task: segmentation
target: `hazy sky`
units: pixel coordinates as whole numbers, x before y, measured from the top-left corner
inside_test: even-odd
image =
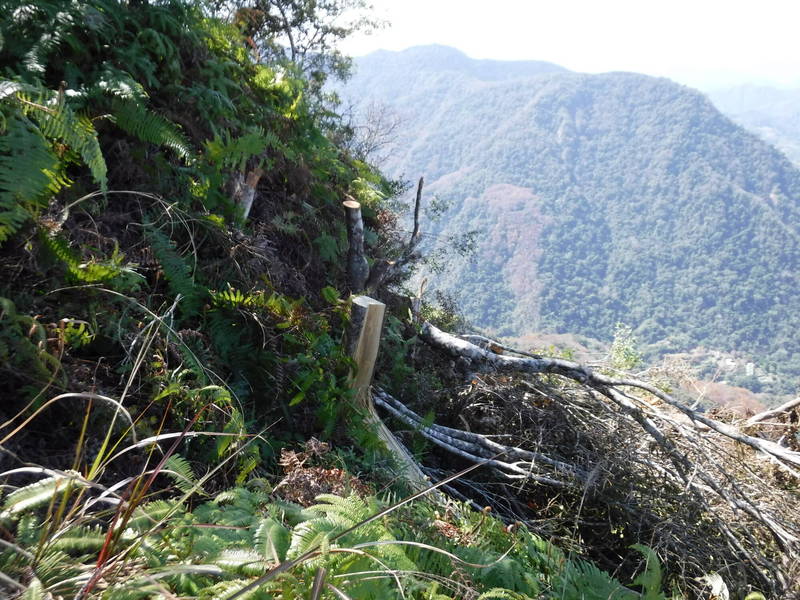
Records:
[[[391,22],[391,26],[370,36],[358,36],[347,42],[343,49],[356,57],[380,48],[398,50],[415,45],[437,43],[458,48],[475,58],[547,60],[577,71],[594,72],[625,70],[669,77],[686,84],[707,89],[745,82],[800,87],[800,0],[372,0],[378,16]]]

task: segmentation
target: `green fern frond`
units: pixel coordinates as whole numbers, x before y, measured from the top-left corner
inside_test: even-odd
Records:
[[[290,532],[286,527],[275,519],[270,517],[263,519],[255,529],[253,541],[257,552],[264,558],[278,563],[284,561],[290,544]]]
[[[61,141],[78,154],[89,169],[103,191],[107,190],[107,167],[101,151],[97,137],[97,133],[91,120],[85,116],[75,114],[66,102],[66,95],[62,93],[54,94],[49,91],[43,91],[40,102],[45,104],[33,103],[27,103],[27,112],[33,115],[40,124],[43,135],[50,139]]]
[[[248,585],[253,581],[249,579],[237,579],[235,580],[220,582],[204,589],[202,595],[202,600],[228,600]],[[278,579],[268,582],[257,589],[249,591],[237,596],[237,600],[252,600],[265,598],[264,593],[266,591],[280,587],[287,579],[286,574]],[[293,595],[289,589],[284,585],[282,591],[281,597],[288,600],[301,597]]]
[[[33,577],[24,593],[23,593],[20,600],[46,600],[51,596],[47,595],[41,582],[37,577]]]
[[[98,526],[79,526],[70,529],[65,533],[56,537],[52,543],[48,546],[48,550],[56,550],[71,554],[77,554],[96,553],[101,549],[105,541],[106,534],[103,529]]]
[[[151,529],[155,525],[167,518],[176,511],[176,502],[164,500],[157,500],[138,506],[134,511],[132,517],[128,523],[128,528],[136,532],[145,532]]]
[[[241,436],[246,433],[246,429],[243,414],[236,408],[232,406],[227,422],[223,428],[223,432],[231,435],[221,436],[216,443],[216,453],[218,458],[222,458],[231,447],[236,447],[237,443]]]
[[[77,563],[72,557],[61,551],[47,552],[36,564],[36,573],[38,577],[47,588],[53,585],[75,576],[81,572],[81,565]]]
[[[199,490],[197,478],[191,466],[186,459],[177,454],[173,454],[166,461],[163,468],[163,473],[172,479],[176,486],[181,492],[186,493]]]
[[[92,259],[85,261],[71,248],[68,241],[59,235],[50,235],[40,230],[39,239],[44,250],[48,252],[52,258],[66,269],[66,277],[69,282],[89,284],[105,283],[124,293],[138,290],[143,278],[130,264],[125,264],[125,256],[117,250],[113,252],[111,257],[105,260]]]
[[[147,109],[137,100],[119,97],[112,102],[113,120],[120,128],[142,141],[170,148],[182,158],[187,159],[191,157],[191,149],[187,140],[174,124],[165,118]]]
[[[221,134],[217,134],[213,140],[206,141],[206,156],[211,163],[241,171],[245,170],[247,161],[252,157],[261,155],[269,148],[277,148],[280,144],[279,138],[272,131],[265,132],[261,128],[233,139],[227,130]]]
[[[666,596],[662,592],[662,569],[660,561],[654,550],[642,544],[634,544],[629,546],[643,555],[646,560],[644,570],[633,580],[633,584],[641,586],[643,590],[643,600],[665,600]]]
[[[211,557],[217,556],[224,548],[227,542],[214,535],[198,535],[192,542],[192,553],[196,556],[200,557],[205,560]]]
[[[180,294],[183,298],[182,311],[185,316],[195,315],[199,310],[202,298],[204,294],[204,288],[195,284],[192,274],[192,268],[189,264],[176,250],[174,242],[159,229],[148,225],[145,229],[145,235],[154,254],[162,268],[171,292],[176,295]]]
[[[13,114],[6,122],[4,135],[0,135],[0,244],[15,233],[35,214],[46,207],[51,193],[57,191],[61,180],[54,176],[58,169],[58,161],[41,134],[30,122]]]
[[[591,563],[578,560],[574,560],[566,563],[563,571],[556,579],[553,592],[554,596],[566,600],[635,600],[641,596],[627,589],[605,572],[601,570]]]
[[[151,581],[127,581],[113,585],[103,593],[102,600],[147,600],[160,596],[163,589],[157,582]]]
[[[235,481],[236,485],[242,485],[250,473],[254,471],[257,466],[261,463],[261,457],[258,446],[251,444],[240,453],[238,464],[238,471]]]
[[[7,496],[0,514],[0,519],[16,518],[21,514],[47,503],[58,493],[63,492],[67,485],[87,487],[86,483],[81,479],[79,474],[68,472],[62,475],[51,476],[16,490]]]
[[[258,553],[250,549],[226,549],[221,552],[219,556],[214,559],[213,563],[225,570],[239,575],[256,576],[264,574],[273,564],[266,560]]]
[[[318,504],[308,507],[305,512],[312,517],[296,525],[293,530],[288,556],[299,556],[318,544],[324,544],[331,538],[365,520],[377,511],[377,506],[371,506],[363,499],[355,495],[342,497],[331,494],[322,494],[317,497]],[[340,542],[344,544],[370,540],[390,540],[395,539],[380,522],[375,521],[358,528]],[[397,555],[398,548],[383,546],[380,551]]]

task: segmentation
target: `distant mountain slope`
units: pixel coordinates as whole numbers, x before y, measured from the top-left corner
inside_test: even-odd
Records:
[[[708,93],[709,97],[720,110],[738,123],[756,133],[781,150],[796,164],[800,165],[800,89],[787,90],[761,86],[744,85]]]
[[[363,102],[389,103],[404,119],[403,136],[387,166],[395,175],[426,176],[431,190],[455,202],[443,232],[482,231],[475,264],[451,264],[439,284],[457,292],[469,316],[479,324],[507,335],[542,329],[608,338],[619,320],[634,326],[642,340],[678,350],[702,344],[800,366],[798,267],[800,256],[800,172],[778,151],[726,118],[700,93],[666,80],[631,73],[581,74],[558,69],[506,63],[476,65],[460,53],[435,47],[397,53],[381,52],[362,59],[345,93]]]

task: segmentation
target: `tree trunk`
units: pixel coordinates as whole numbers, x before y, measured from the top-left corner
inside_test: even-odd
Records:
[[[385,443],[388,450],[394,457],[404,476],[413,488],[420,490],[426,488],[429,484],[419,466],[409,452],[393,435],[378,416],[374,406],[370,388],[381,335],[385,308],[384,304],[366,296],[353,297],[353,306],[347,347],[356,364],[356,371],[351,379],[357,405],[363,410],[367,423],[374,425],[378,437]]]

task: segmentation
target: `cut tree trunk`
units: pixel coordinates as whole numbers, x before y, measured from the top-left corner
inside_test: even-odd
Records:
[[[343,203],[347,218],[347,232],[349,244],[347,259],[347,267],[348,283],[351,291],[355,293],[364,291],[370,271],[364,248],[364,229],[360,203],[349,197]]]
[[[245,178],[244,173],[238,173],[234,176],[233,185],[233,199],[234,203],[242,208],[243,216],[246,221],[251,210],[255,197],[256,190],[259,182],[263,174],[263,169],[257,168],[250,171]]]
[[[408,451],[395,437],[378,416],[374,406],[370,388],[380,341],[385,310],[385,304],[366,296],[353,297],[350,331],[349,329],[348,349],[356,364],[356,371],[353,376],[351,386],[355,394],[355,402],[364,413],[367,422],[375,427],[378,437],[383,441],[401,469],[403,475],[414,489],[421,490],[429,487],[429,483],[417,463]]]

